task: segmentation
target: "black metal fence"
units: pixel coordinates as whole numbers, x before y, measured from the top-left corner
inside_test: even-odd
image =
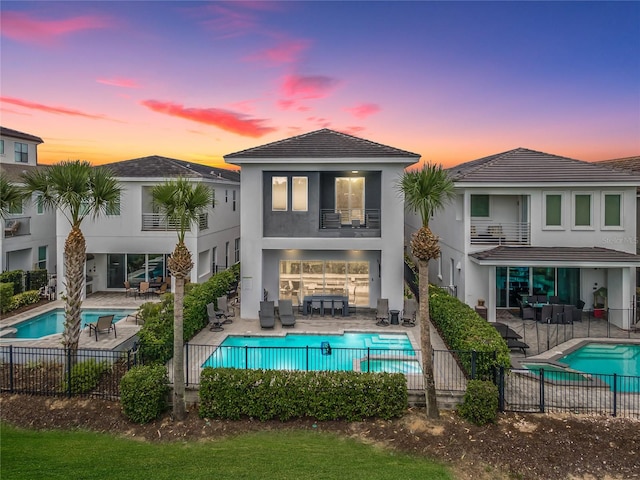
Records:
[[[74,352],[68,349],[33,347],[23,347],[8,345],[0,347],[0,391],[4,392],[50,396],[77,396],[115,399],[119,398],[119,384],[122,377],[130,368],[138,362],[138,356],[136,350],[122,351],[114,351],[87,349],[81,349]]]

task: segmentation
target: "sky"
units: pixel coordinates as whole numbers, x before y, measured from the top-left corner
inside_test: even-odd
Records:
[[[41,137],[39,163],[81,159],[96,165],[153,155],[224,167],[224,155],[325,127],[422,155],[422,161],[449,166],[520,147],[588,161],[640,156],[640,2],[414,1],[273,1],[227,2],[193,1],[1,1],[0,6],[0,125]]]

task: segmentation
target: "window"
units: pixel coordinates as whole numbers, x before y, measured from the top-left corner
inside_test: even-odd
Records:
[[[15,162],[24,163],[28,163],[28,145],[24,143],[15,142]]]
[[[212,204],[212,208],[214,208],[216,203],[216,192],[215,188],[212,188],[211,191]]]
[[[546,227],[562,227],[562,194],[546,194],[545,197],[545,223],[544,223]]]
[[[36,205],[37,213],[38,215],[42,215],[44,212],[44,208],[43,197],[40,193],[38,196],[37,194]]]
[[[106,211],[106,215],[116,216],[120,215],[120,198],[118,195],[118,199],[112,204],[107,206]]]
[[[19,215],[23,214],[23,205],[22,201],[19,200],[14,203],[10,205],[9,204],[8,213],[12,215]]]
[[[295,175],[292,179],[292,211],[308,211],[308,181],[307,177],[295,177]]]
[[[43,270],[47,268],[47,246],[41,246],[39,247],[38,248],[38,259],[37,268],[39,269],[43,269]]]
[[[287,177],[274,176],[272,179],[272,211],[285,211],[288,209],[287,194]]]
[[[225,189],[225,203],[228,203],[228,191],[229,190]]]
[[[0,140],[0,155],[4,155],[4,140]]]
[[[490,217],[489,199],[489,195],[475,195],[471,194],[471,217]]]
[[[226,242],[225,245],[225,269],[228,268],[229,264],[229,242]]]
[[[604,193],[604,227],[618,227],[622,226],[621,218],[622,216],[622,209],[621,194]]]
[[[217,273],[217,247],[213,247],[212,252],[212,271],[214,274]]]
[[[365,203],[365,177],[337,177],[335,183],[335,190],[336,194],[335,199],[336,209],[340,214],[340,219],[343,224],[352,224],[352,220],[358,220],[363,224],[365,221],[364,213]]]
[[[574,194],[574,227],[590,227],[592,224],[591,197],[591,194]]]
[[[235,188],[232,192],[232,210],[235,211],[236,211],[236,192]]]
[[[240,261],[240,238],[236,238],[234,244],[234,262],[237,263]]]

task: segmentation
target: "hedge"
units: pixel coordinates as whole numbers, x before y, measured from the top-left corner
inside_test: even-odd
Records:
[[[364,373],[344,371],[309,371],[253,370],[205,367],[201,374],[199,394],[200,398],[199,415],[203,418],[239,419],[243,417],[257,418],[262,421],[276,419],[284,421],[294,418],[310,417],[320,420],[344,420],[355,421],[371,417],[388,419],[401,416],[405,413],[408,401],[407,384],[403,373]]]

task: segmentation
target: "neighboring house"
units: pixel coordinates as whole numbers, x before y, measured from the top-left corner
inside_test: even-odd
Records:
[[[636,192],[640,182],[640,175],[601,165],[520,148],[469,162],[448,169],[456,188],[457,196],[451,205],[437,214],[429,225],[440,238],[442,257],[430,263],[430,281],[446,287],[473,308],[480,298],[486,300],[488,319],[495,320],[497,309],[517,307],[517,301],[523,295],[538,294],[557,295],[563,303],[576,304],[582,299],[587,310],[594,307],[594,291],[604,287],[608,290],[607,304],[610,320],[619,327],[628,328],[636,283],[635,270],[640,264],[640,258],[636,254]],[[414,217],[408,217],[408,234],[419,226]]]
[[[323,129],[227,155],[225,161],[242,167],[241,199],[244,206],[241,217],[242,240],[241,287],[241,316],[248,319],[257,319],[261,300],[290,298],[296,306],[312,295],[327,294],[348,297],[349,305],[366,308],[375,307],[378,298],[388,298],[390,309],[401,309],[403,300],[403,229],[404,217],[403,198],[396,186],[405,168],[419,160],[419,155],[327,129]]]
[[[56,269],[55,236],[55,213],[44,209],[42,204],[38,202],[38,198],[35,194],[31,201],[24,201],[21,206],[12,210],[3,221],[4,232],[0,238],[0,247],[2,254],[0,261],[0,271],[46,269],[50,273],[55,273]],[[39,137],[0,126],[0,168],[11,182],[21,184],[21,173],[42,167],[38,165],[37,148],[44,141]]]
[[[84,220],[81,227],[86,239],[87,248],[86,277],[86,294],[98,291],[122,291],[126,280],[135,288],[142,281],[153,281],[159,277],[169,277],[167,258],[172,253],[177,242],[176,226],[167,223],[152,199],[151,191],[154,186],[167,180],[182,177],[208,185],[214,192],[214,203],[200,216],[199,225],[186,234],[185,243],[193,257],[194,267],[191,274],[190,282],[203,282],[217,271],[223,270],[238,262],[240,257],[240,201],[239,188],[240,174],[234,171],[160,156],[150,156],[103,165],[110,169],[123,188],[119,207],[94,221],[90,216]],[[65,241],[70,229],[69,224],[60,214],[57,223],[59,262],[61,266]]]

